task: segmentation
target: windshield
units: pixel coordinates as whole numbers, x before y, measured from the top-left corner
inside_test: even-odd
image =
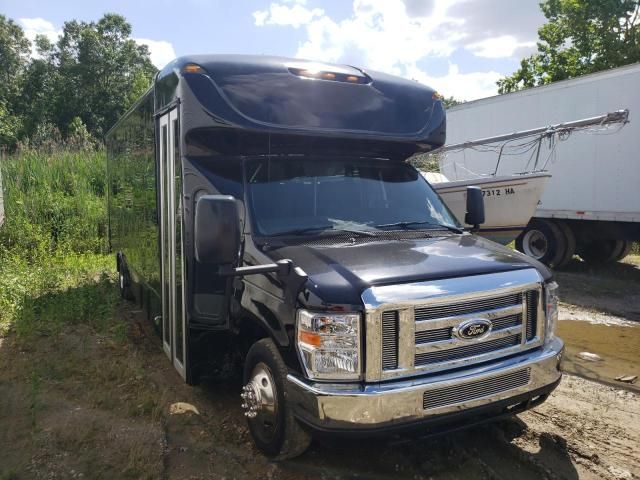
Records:
[[[247,189],[249,206],[257,234],[269,236],[329,230],[342,230],[374,232],[378,230],[411,229],[459,228],[455,218],[420,174],[407,164],[385,160],[359,159],[298,158],[264,158],[247,160]]]

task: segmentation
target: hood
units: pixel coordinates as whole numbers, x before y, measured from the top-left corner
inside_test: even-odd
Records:
[[[361,294],[365,289],[375,285],[387,285],[485,274],[536,267],[546,281],[551,278],[551,272],[537,261],[496,243],[471,235],[454,235],[447,237],[392,241],[376,241],[359,245],[322,247],[306,245],[284,246],[268,253],[275,260],[290,259],[307,273],[309,279],[307,288],[325,303],[357,305],[361,303]]]

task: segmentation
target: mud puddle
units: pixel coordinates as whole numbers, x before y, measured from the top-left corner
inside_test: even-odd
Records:
[[[565,358],[563,367],[566,372],[575,374],[583,377],[614,386],[640,392],[640,384],[638,380],[633,384],[616,381],[615,378],[624,375],[640,375],[640,326],[627,324],[623,325],[600,324],[579,320],[560,320],[558,326],[557,335],[565,341]],[[597,355],[601,359],[596,361],[585,360],[577,355],[582,352],[587,352]]]

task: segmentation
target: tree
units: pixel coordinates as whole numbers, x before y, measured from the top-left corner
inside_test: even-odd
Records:
[[[100,137],[111,127],[130,105],[133,91],[139,91],[141,82],[148,86],[156,70],[150,60],[148,46],[138,45],[131,37],[131,27],[122,16],[115,14],[106,14],[96,23],[71,21],[64,24],[63,33],[55,48],[54,58],[57,63],[55,122],[66,132],[68,126],[75,117],[79,117],[92,135]]]
[[[506,93],[612,68],[640,61],[640,0],[546,0],[539,4],[548,22],[539,29],[538,52],[522,60],[519,69],[511,75],[497,82],[499,93]]]
[[[16,142],[22,130],[22,120],[15,108],[13,100],[18,96],[21,89],[25,70],[29,57],[30,43],[25,37],[21,28],[10,19],[7,19],[4,15],[0,15],[0,144],[12,147]]]

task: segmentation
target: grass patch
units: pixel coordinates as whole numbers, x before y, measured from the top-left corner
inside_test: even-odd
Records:
[[[117,302],[113,281],[115,277],[113,261],[106,251],[106,159],[103,151],[86,151],[72,152],[63,150],[49,154],[29,150],[5,159],[0,164],[3,181],[6,219],[0,230],[0,338],[13,329],[20,338],[35,335],[54,335],[65,324],[87,324],[99,331],[104,330]]]

